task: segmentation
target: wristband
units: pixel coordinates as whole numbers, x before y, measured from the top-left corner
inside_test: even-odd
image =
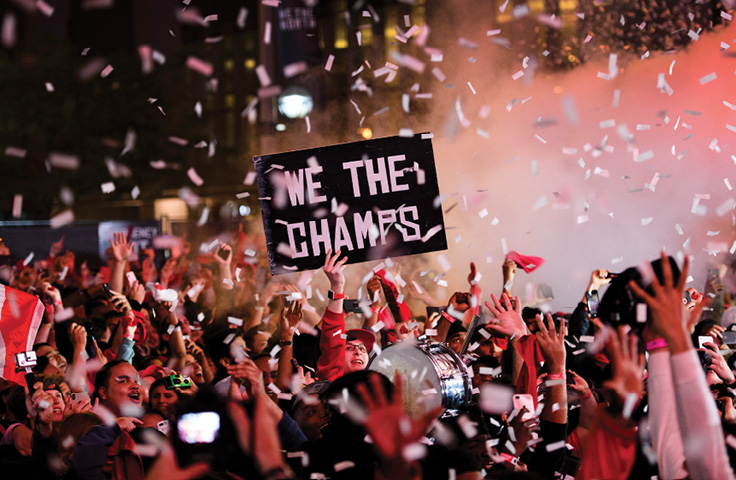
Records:
[[[590,391],[585,395],[583,396],[579,396],[579,400],[584,400],[590,398],[592,395],[592,390],[588,390]]]
[[[62,306],[63,304],[64,303],[60,300],[55,300],[53,303],[53,305],[57,305]]]
[[[279,345],[283,347],[286,346],[292,346],[293,344],[294,343],[290,340],[279,341]]]
[[[330,300],[341,300],[346,298],[346,296],[344,292],[340,293],[337,293],[331,290],[328,290],[327,295]]]
[[[646,351],[650,351],[654,349],[662,348],[666,348],[667,344],[666,340],[662,338],[657,338],[659,339],[652,340],[646,343]]]
[[[519,461],[519,458],[514,456],[507,453],[506,453],[501,452],[500,455],[504,460],[512,465],[517,465]]]
[[[565,380],[566,378],[566,373],[562,373],[560,374],[548,374],[547,377],[548,380]]]
[[[445,312],[442,312],[442,317],[444,317],[448,322],[453,323],[457,320],[456,319]]]

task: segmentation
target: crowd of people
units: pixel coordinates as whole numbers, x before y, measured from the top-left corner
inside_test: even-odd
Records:
[[[4,266],[1,282],[9,288],[37,295],[45,306],[43,321],[35,334],[33,378],[24,384],[0,378],[0,477],[36,479],[191,479],[195,478],[408,479],[546,478],[609,479],[733,479],[736,460],[735,356],[730,356],[736,315],[721,279],[734,273],[724,266],[701,292],[686,286],[689,266],[687,256],[681,266],[664,254],[650,265],[616,273],[595,269],[573,313],[549,313],[526,305],[512,295],[518,260],[508,258],[502,268],[504,291],[498,296],[481,292],[477,269],[471,264],[466,285],[449,286],[456,291],[437,309],[395,261],[382,263],[346,291],[346,256],[329,250],[314,277],[330,285],[325,295],[307,281],[290,284],[269,274],[240,231],[205,254],[183,241],[160,266],[152,249],[139,251],[122,232],[111,237],[105,266],[96,271],[77,263],[61,240],[52,245],[47,259]],[[414,355],[430,358],[424,369],[401,367],[402,358]],[[11,256],[13,245],[2,245],[0,255]],[[607,289],[598,306],[596,291]]]

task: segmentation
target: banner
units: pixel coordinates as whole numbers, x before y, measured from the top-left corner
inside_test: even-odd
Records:
[[[434,251],[445,250],[447,246],[430,134],[425,133],[407,137],[392,137],[256,157],[254,159],[271,272],[277,274],[318,268],[323,265],[327,249],[340,250],[353,263]]]
[[[0,284],[0,374],[4,379],[25,385],[24,372],[15,373],[15,363],[14,354],[31,351],[44,314],[44,306],[38,297]]]

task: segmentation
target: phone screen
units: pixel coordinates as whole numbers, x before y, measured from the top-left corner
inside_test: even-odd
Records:
[[[208,411],[204,412],[188,413],[181,416],[177,423],[178,435],[181,441],[190,444],[200,444],[211,443],[215,441],[219,434],[220,424],[220,418],[219,413]]]
[[[597,291],[591,292],[586,292],[586,301],[588,309],[590,313],[591,317],[597,317],[597,311],[599,304],[599,296]]]

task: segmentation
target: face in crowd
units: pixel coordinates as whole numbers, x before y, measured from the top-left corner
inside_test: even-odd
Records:
[[[48,364],[42,372],[38,372],[48,375],[65,375],[67,368],[67,359],[56,349],[49,345],[43,345],[37,349],[36,353],[38,357],[48,357]]]
[[[173,416],[175,412],[175,407],[179,399],[174,390],[167,390],[164,385],[158,385],[149,392],[150,403],[151,407],[158,410],[168,417]]]
[[[126,361],[111,368],[106,382],[97,392],[99,396],[101,404],[110,410],[116,415],[123,416],[123,410],[125,406],[130,404],[140,407],[143,400],[141,382],[138,371]]]
[[[345,373],[349,373],[366,369],[368,364],[369,356],[366,345],[361,341],[357,339],[353,339],[346,342],[345,351]]]

